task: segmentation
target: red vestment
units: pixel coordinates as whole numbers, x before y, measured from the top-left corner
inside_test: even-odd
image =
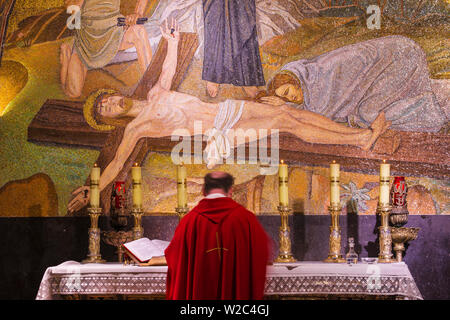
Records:
[[[268,237],[254,214],[230,198],[225,197],[213,199],[204,199],[181,220],[176,230],[172,240],[165,252],[168,268],[166,291],[166,298],[180,300],[197,299],[201,300],[212,299],[218,300],[245,299],[262,299],[264,294],[266,267],[268,260]]]

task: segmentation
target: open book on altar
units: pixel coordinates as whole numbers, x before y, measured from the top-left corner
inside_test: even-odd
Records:
[[[138,263],[142,263],[146,262],[152,258],[152,257],[163,256],[165,250],[168,246],[170,242],[156,239],[152,240],[144,237],[127,243],[123,244],[124,251],[131,259]]]

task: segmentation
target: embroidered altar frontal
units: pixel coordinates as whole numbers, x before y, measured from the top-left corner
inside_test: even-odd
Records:
[[[422,299],[422,295],[418,289],[405,263],[387,264],[360,264],[356,265],[338,264],[332,265],[320,262],[299,262],[290,264],[275,264],[267,267],[265,294],[266,299],[297,297],[302,298],[314,297],[319,298],[350,298],[356,296],[360,298],[371,298]],[[165,297],[165,288],[167,267],[143,267],[118,264],[82,264],[72,261],[68,261],[58,266],[48,268],[43,277],[36,299],[41,300],[68,298],[81,298],[89,296],[106,297],[117,297],[124,296],[128,299],[135,297],[161,298]]]

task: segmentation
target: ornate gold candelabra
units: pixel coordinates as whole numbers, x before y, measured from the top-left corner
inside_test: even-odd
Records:
[[[328,207],[331,217],[331,222],[329,240],[329,252],[328,257],[323,262],[336,263],[344,263],[345,261],[341,253],[341,229],[339,223],[339,215],[342,209],[340,203],[333,203]]]
[[[396,261],[398,262],[402,262],[403,258],[403,252],[405,252],[405,244],[408,242],[416,239],[420,228],[402,227],[398,227],[396,228],[392,228],[391,230],[392,236],[392,240],[394,244],[394,250],[396,254]]]
[[[295,262],[297,261],[293,256],[291,252],[290,227],[289,229],[288,218],[292,210],[287,206],[283,206],[281,205],[277,207],[280,214],[281,220],[281,225],[279,229],[279,255],[274,261],[278,263]]]
[[[123,246],[123,244],[133,240],[135,240],[133,232],[131,230],[129,231],[103,231],[102,233],[103,237],[103,241],[108,244],[113,246],[117,248],[118,262],[120,263],[124,262],[123,255],[124,251]]]
[[[392,251],[392,237],[391,228],[389,225],[389,218],[392,207],[388,204],[378,203],[377,212],[381,217],[381,224],[379,228],[379,253],[378,262],[383,263],[389,263],[394,262]]]
[[[98,226],[98,219],[101,213],[102,209],[99,207],[89,207],[88,210],[91,222],[91,226],[88,231],[89,239],[89,245],[88,249],[89,251],[86,259],[81,262],[83,263],[103,263],[106,261],[101,258],[100,249],[100,230]]]
[[[133,237],[134,240],[141,239],[144,235],[144,230],[142,224],[142,217],[144,212],[143,211],[141,207],[134,207],[131,212],[134,218]]]
[[[178,216],[180,222],[182,218],[189,212],[189,208],[187,206],[185,207],[176,207],[175,210]]]

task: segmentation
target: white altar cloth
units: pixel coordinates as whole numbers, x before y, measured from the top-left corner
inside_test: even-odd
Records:
[[[391,295],[405,299],[423,299],[409,270],[405,263],[375,264],[368,264],[360,263],[351,265],[345,264],[317,262],[297,262],[295,263],[281,263],[267,266],[265,296],[296,296],[317,294],[322,295]],[[40,285],[36,299],[41,300],[57,299],[64,295],[154,295],[165,296],[167,266],[159,266],[143,267],[135,265],[126,265],[118,263],[90,264],[83,264],[73,261],[67,261],[57,266],[47,268]]]

